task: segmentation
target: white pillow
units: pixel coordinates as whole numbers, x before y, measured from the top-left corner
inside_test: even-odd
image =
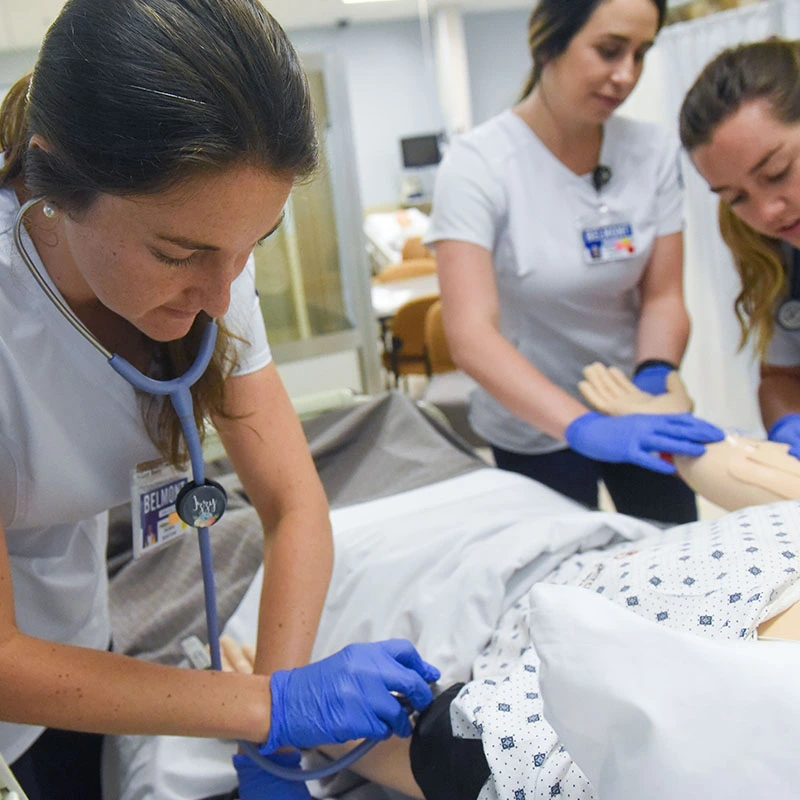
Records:
[[[657,626],[587,589],[541,584],[533,590],[532,632],[535,648],[541,659],[540,682],[545,716],[574,760],[590,780],[601,800],[684,800],[691,798],[796,800],[800,795],[800,646],[795,642],[713,642]]]

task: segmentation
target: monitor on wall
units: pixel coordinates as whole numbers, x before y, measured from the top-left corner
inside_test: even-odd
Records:
[[[407,169],[437,165],[441,159],[441,153],[439,144],[440,134],[430,134],[401,139],[403,166]]]

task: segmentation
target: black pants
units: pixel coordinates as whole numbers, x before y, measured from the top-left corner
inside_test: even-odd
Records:
[[[697,510],[695,494],[678,476],[661,474],[629,464],[615,464],[591,460],[569,449],[538,455],[512,453],[493,446],[495,461],[499,468],[528,476],[593,509],[598,507],[598,480],[602,479],[612,498],[618,512],[649,520],[679,524],[697,520]]]
[[[102,735],[81,733],[56,729],[47,729],[27,751],[10,766],[17,781],[31,800],[102,800],[101,781],[101,763]]]

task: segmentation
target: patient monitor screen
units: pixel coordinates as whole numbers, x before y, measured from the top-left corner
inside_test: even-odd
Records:
[[[441,159],[439,144],[439,136],[436,134],[426,135],[401,139],[403,162],[404,168],[411,168],[437,165]]]

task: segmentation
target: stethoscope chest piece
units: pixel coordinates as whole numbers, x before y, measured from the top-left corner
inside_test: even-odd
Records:
[[[219,483],[207,479],[204,484],[199,485],[192,480],[183,486],[176,499],[176,511],[180,519],[186,524],[192,527],[199,528],[210,527],[218,521],[226,509],[227,503],[227,496],[225,490]]]
[[[784,330],[792,332],[800,330],[800,251],[794,248],[787,248],[787,258],[790,262],[789,273],[789,296],[779,305],[776,315],[776,321]]]
[[[788,331],[795,331],[800,330],[800,300],[791,298],[784,301],[779,307],[777,315],[777,321],[780,326]]]

